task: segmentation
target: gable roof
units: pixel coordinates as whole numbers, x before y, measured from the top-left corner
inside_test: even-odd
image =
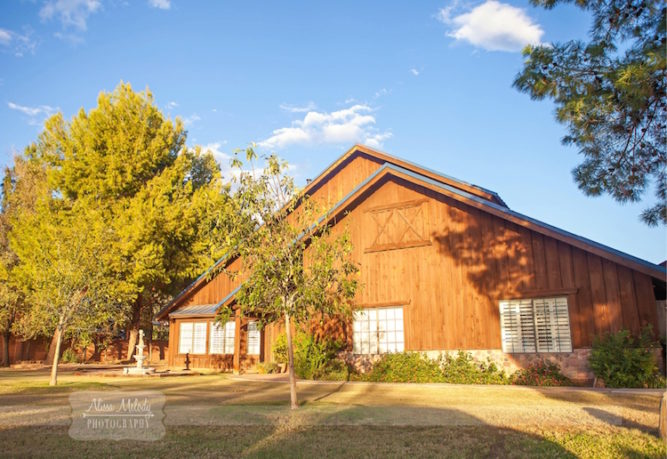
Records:
[[[348,163],[358,156],[365,156],[376,160],[382,164],[392,164],[402,168],[451,186],[497,204],[507,207],[505,203],[496,192],[487,189],[461,180],[442,173],[371,148],[364,145],[356,144],[330,165],[306,186],[302,192],[303,195],[312,194]]]
[[[320,218],[317,224],[328,224],[340,216],[364,194],[388,177],[399,178],[423,187],[544,235],[569,244],[645,274],[664,282],[667,277],[667,269],[660,265],[655,264],[548,224],[511,210],[503,203],[496,202],[480,197],[478,193],[470,192],[420,173],[397,165],[392,162],[387,162],[370,175],[329,210],[326,215]],[[183,298],[201,283],[212,270],[229,259],[226,255],[178,295],[155,316],[158,321],[178,305]],[[240,287],[237,287],[216,305],[216,309],[230,302]],[[335,167],[338,161],[329,168]],[[475,186],[476,191],[481,189]],[[320,177],[328,172],[326,170]]]

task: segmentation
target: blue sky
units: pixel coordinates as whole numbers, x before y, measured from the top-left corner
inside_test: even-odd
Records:
[[[560,144],[565,129],[554,121],[552,103],[533,101],[510,86],[523,61],[519,49],[526,43],[550,42],[586,37],[591,18],[570,5],[547,11],[531,7],[527,1],[478,0],[402,2],[196,2],[181,0],[76,0],[18,1],[1,2],[0,8],[0,163],[10,163],[12,156],[36,138],[46,116],[59,110],[69,119],[78,109],[95,107],[98,92],[112,90],[122,79],[137,89],[150,88],[163,112],[186,121],[189,145],[207,145],[225,165],[228,153],[253,141],[289,160],[300,184],[313,177],[355,143],[360,142],[498,192],[514,210],[656,263],[666,258],[667,244],[664,228],[649,228],[638,220],[644,204],[621,205],[608,198],[587,198],[574,185],[570,172],[580,159],[575,149]]]

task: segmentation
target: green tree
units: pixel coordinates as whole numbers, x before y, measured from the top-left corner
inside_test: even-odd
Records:
[[[574,179],[584,193],[594,196],[607,193],[620,202],[639,201],[649,187],[654,186],[657,202],[643,211],[642,218],[648,225],[667,224],[667,143],[665,117],[667,113],[666,84],[666,10],[664,1],[618,0],[603,1],[577,0],[572,2],[593,15],[593,25],[589,42],[579,40],[528,47],[523,51],[526,59],[523,70],[515,77],[514,86],[535,99],[551,98],[556,104],[556,119],[567,126],[568,134],[563,139],[564,144],[574,144],[585,159],[573,171]],[[531,0],[532,4],[549,9],[572,0]]]
[[[9,197],[10,205],[14,205],[10,221],[9,242],[19,261],[13,270],[27,296],[26,307],[17,328],[27,338],[55,333],[55,349],[50,384],[57,385],[58,365],[63,339],[91,335],[95,330],[123,314],[127,304],[135,295],[133,286],[117,275],[110,260],[114,256],[107,248],[113,246],[116,235],[91,204],[81,201],[71,203],[58,197],[47,185],[45,169],[35,161],[18,158],[15,166],[17,183],[14,193]],[[18,194],[28,188],[32,190],[28,193]],[[26,194],[31,197],[30,201],[25,200]]]
[[[349,315],[357,287],[357,266],[350,259],[352,248],[347,231],[329,227],[326,217],[311,200],[297,192],[293,179],[285,174],[287,164],[272,156],[266,158],[266,168],[259,170],[254,165],[257,157],[252,147],[245,150],[247,160],[252,166],[250,170],[243,170],[243,162],[237,157],[232,163],[238,170],[238,180],[234,186],[235,220],[229,240],[233,248],[230,253],[242,259],[242,271],[228,274],[244,279],[235,299],[242,314],[260,318],[261,325],[284,322],[286,332],[291,401],[292,410],[298,407],[294,366],[292,327],[305,323],[316,314],[323,317]],[[225,309],[220,312],[218,319],[223,322],[228,319],[231,310]]]
[[[126,319],[118,316],[117,321],[127,323],[129,333],[128,360],[133,352],[142,318],[150,326],[151,315],[159,305],[154,303],[156,297],[162,298],[177,291],[206,266],[221,255],[218,245],[220,229],[225,220],[229,191],[223,184],[218,165],[210,153],[186,148],[186,132],[180,120],[173,121],[165,118],[155,104],[150,91],[134,92],[129,84],[122,83],[111,93],[100,93],[96,107],[88,112],[82,109],[68,123],[59,113],[48,119],[38,141],[28,149],[26,156],[43,165],[50,190],[71,208],[87,206],[115,233],[106,250],[111,270],[134,286],[134,301]]]
[[[3,338],[3,354],[0,362],[1,366],[10,366],[9,344],[12,331],[22,308],[24,296],[16,282],[14,270],[18,260],[9,245],[10,216],[12,210],[9,204],[9,197],[12,191],[13,185],[11,170],[7,167],[3,178],[0,203],[0,316],[0,332]]]

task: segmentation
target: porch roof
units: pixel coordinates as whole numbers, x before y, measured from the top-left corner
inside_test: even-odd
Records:
[[[207,304],[203,305],[190,305],[182,307],[171,312],[169,314],[170,317],[176,316],[180,317],[189,316],[213,316],[216,314],[219,304]]]

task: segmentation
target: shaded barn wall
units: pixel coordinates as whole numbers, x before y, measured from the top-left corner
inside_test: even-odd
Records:
[[[355,208],[339,221],[334,231],[349,227],[354,247],[354,258],[360,262],[362,288],[357,299],[358,304],[365,306],[403,305],[406,349],[413,350],[457,349],[500,349],[501,345],[498,302],[503,299],[555,295],[568,296],[573,347],[590,347],[595,335],[625,328],[637,333],[643,323],[657,327],[656,304],[650,277],[556,240],[398,179],[390,179],[363,198]]]
[[[501,337],[498,302],[503,299],[560,296],[568,297],[573,348],[591,347],[594,336],[626,328],[637,334],[642,324],[650,324],[657,329],[656,303],[651,277],[590,253],[397,178],[392,178],[382,182],[359,199],[346,215],[339,217],[334,233],[348,227],[352,238],[354,259],[360,264],[362,287],[357,296],[357,304],[366,307],[395,305],[404,307],[405,350],[481,349],[501,349]],[[353,160],[314,193],[321,198],[337,202],[380,165],[361,155]],[[190,294],[183,304],[216,304],[239,284],[222,274]],[[270,361],[272,345],[281,327],[273,326],[263,331],[263,357]],[[169,349],[176,349],[178,340],[172,324]]]

